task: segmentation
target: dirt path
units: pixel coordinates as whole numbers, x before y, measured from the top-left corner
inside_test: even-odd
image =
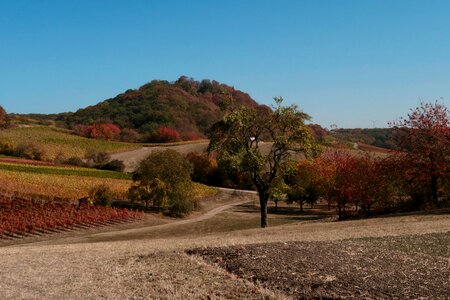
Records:
[[[220,200],[228,203],[214,208],[200,215],[190,218],[175,221],[163,224],[134,228],[121,229],[104,232],[86,234],[50,239],[33,243],[35,245],[64,244],[91,242],[110,241],[127,240],[144,239],[152,235],[153,232],[163,229],[179,227],[189,224],[204,221],[210,219],[223,212],[233,207],[257,200],[255,191],[236,190],[221,188],[222,192],[220,196],[224,198]]]

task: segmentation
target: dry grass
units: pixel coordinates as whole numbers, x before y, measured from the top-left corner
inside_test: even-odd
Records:
[[[450,215],[413,215],[391,218],[377,218],[364,220],[341,222],[329,222],[297,223],[262,229],[250,229],[194,235],[165,236],[160,238],[143,237],[139,239],[130,239],[114,242],[109,241],[122,232],[99,233],[77,238],[47,241],[34,244],[0,248],[0,278],[0,299],[53,299],[57,298],[74,299],[181,299],[234,298],[281,299],[283,295],[271,292],[249,282],[235,277],[214,266],[205,264],[185,255],[184,250],[199,247],[227,246],[286,241],[338,241],[343,239],[367,237],[400,236],[404,235],[446,232],[450,231]],[[186,224],[174,225],[180,233],[184,231]],[[126,231],[126,235],[139,234],[139,229]]]

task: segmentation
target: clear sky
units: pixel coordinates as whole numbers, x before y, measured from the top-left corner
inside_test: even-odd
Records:
[[[333,123],[341,127],[372,127],[374,120],[377,127],[386,126],[386,122],[405,115],[422,100],[429,101],[439,100],[448,106],[450,95],[450,1],[383,1],[379,0],[301,1],[264,1],[260,0],[212,1],[149,1],[127,0],[45,1],[0,0],[0,103],[8,112],[25,113],[52,113],[75,110],[114,96],[130,88],[136,88],[153,79],[176,80],[181,74],[199,79],[214,79],[247,92],[260,103],[270,103],[273,96],[283,96],[288,103],[295,103],[313,117],[313,121],[327,127]]]

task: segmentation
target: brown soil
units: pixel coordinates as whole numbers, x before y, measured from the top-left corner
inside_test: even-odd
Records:
[[[264,288],[285,293],[290,296],[302,299],[320,298],[329,299],[353,298],[374,299],[415,299],[419,298],[434,299],[450,299],[450,268],[450,232],[434,234],[414,235],[398,237],[370,238],[336,241],[268,243],[227,247],[198,249],[187,251],[190,255],[200,255],[205,261],[216,264],[232,274],[255,283]]]

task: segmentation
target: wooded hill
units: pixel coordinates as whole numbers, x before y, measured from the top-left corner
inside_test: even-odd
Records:
[[[47,116],[56,122],[58,126],[74,129],[78,124],[87,125],[98,123],[112,123],[123,129],[135,129],[142,135],[154,133],[159,127],[164,126],[178,131],[183,139],[191,139],[203,137],[212,124],[221,119],[221,112],[220,107],[227,104],[237,106],[243,105],[250,106],[258,106],[257,102],[247,94],[232,87],[215,81],[207,80],[198,81],[183,76],[174,82],[154,80],[136,89],[131,89],[110,99],[105,100],[95,105],[80,109],[73,113],[64,113]]]

